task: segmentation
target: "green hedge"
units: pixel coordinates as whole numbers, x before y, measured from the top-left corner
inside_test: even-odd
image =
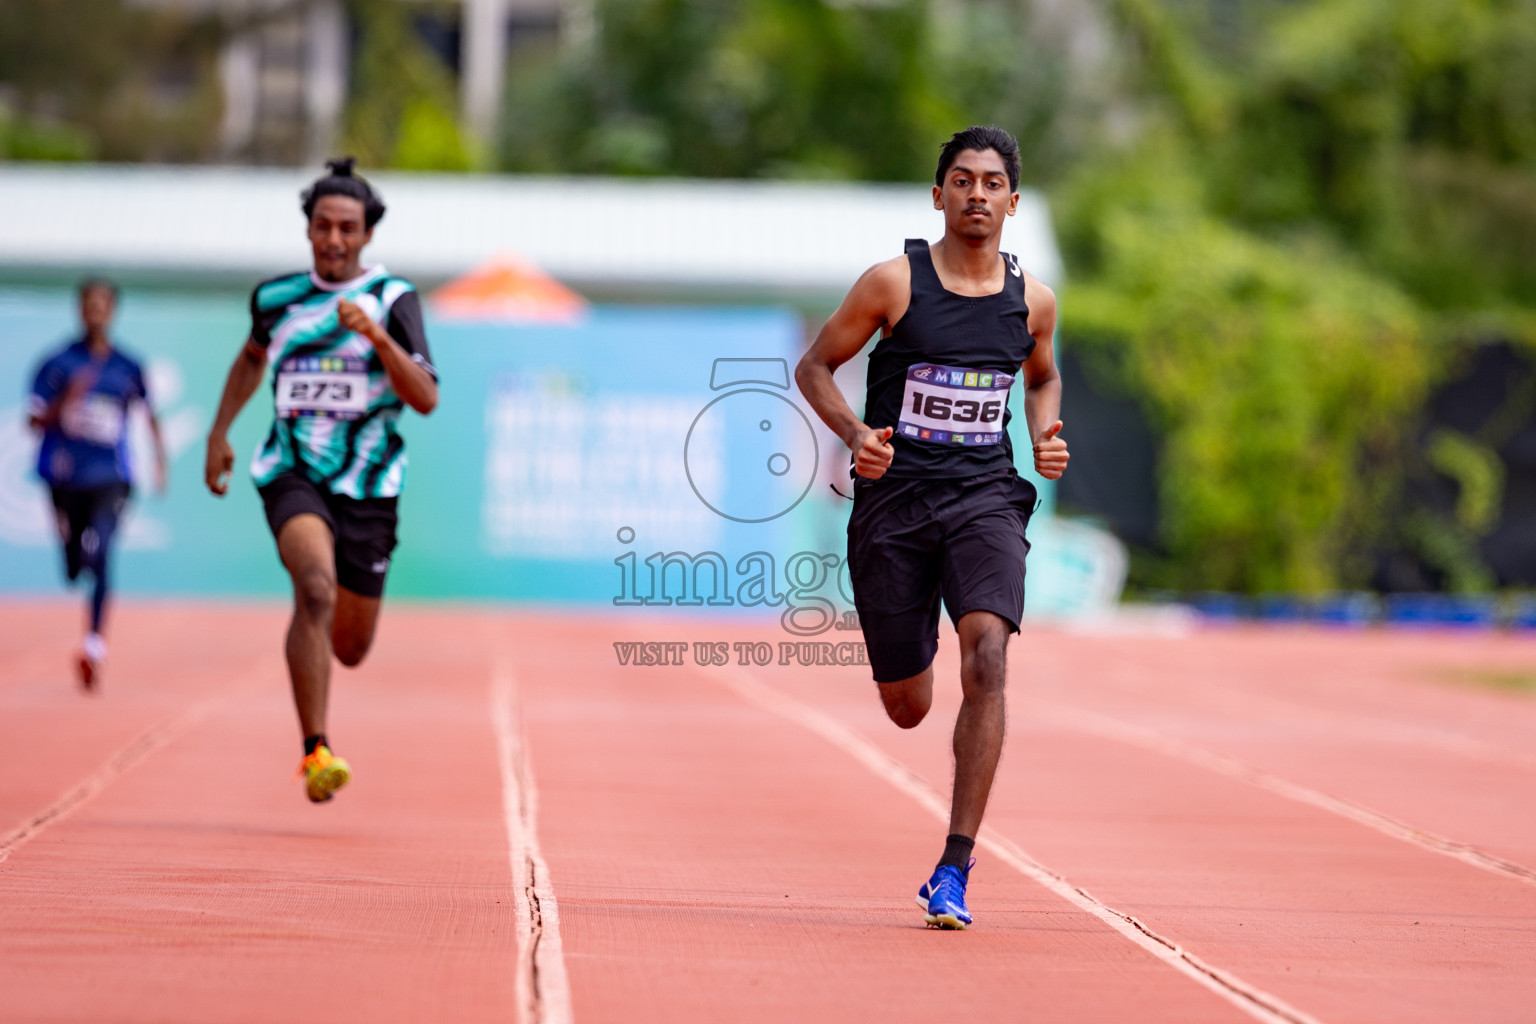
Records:
[[[1138,402],[1160,436],[1160,544],[1134,562],[1133,581],[1156,588],[1309,591],[1366,585],[1384,552],[1405,552],[1452,590],[1482,590],[1493,584],[1477,545],[1498,522],[1505,481],[1496,450],[1516,423],[1500,414],[1474,436],[1428,430],[1427,398],[1462,366],[1472,346],[1490,338],[1530,343],[1536,289],[1536,5],[1528,0],[1319,0],[1245,5],[1239,14],[1216,3],[1114,0],[1108,5],[1122,43],[1120,119],[1134,128],[1081,161],[1055,195],[1071,283],[1064,295],[1063,336],[1083,354],[1090,371]],[[1431,508],[1423,484],[1437,479],[1455,492],[1454,509]]]
[[[1152,175],[1160,188],[1137,196],[1124,175],[1109,175],[1080,189],[1072,201],[1094,207],[1092,215],[1069,206],[1064,215],[1085,224],[1074,241],[1094,251],[1098,273],[1064,290],[1065,337],[1103,379],[1113,381],[1146,410],[1161,438],[1160,521],[1165,558],[1161,564],[1140,563],[1145,584],[1190,589],[1314,591],[1358,583],[1369,570],[1357,557],[1380,533],[1385,511],[1399,489],[1404,448],[1437,366],[1434,347],[1426,343],[1421,314],[1408,296],[1327,248],[1281,246],[1210,216],[1189,200],[1188,174],[1171,162]],[[1146,162],[1125,171],[1138,177],[1149,174]]]

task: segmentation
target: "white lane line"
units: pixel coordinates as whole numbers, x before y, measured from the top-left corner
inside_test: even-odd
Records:
[[[1401,723],[1381,723],[1374,728],[1362,722],[1357,728],[1364,737],[1370,739],[1378,738],[1401,745],[1416,748],[1429,746],[1473,760],[1505,766],[1516,766],[1528,770],[1536,769],[1536,756],[1455,732]]]
[[[1153,930],[1133,916],[1110,907],[1036,861],[1009,839],[984,825],[977,843],[1030,879],[1105,924],[1152,955],[1264,1024],[1321,1024],[1316,1018],[1222,969],[1208,963]],[[949,817],[948,802],[905,766],[832,717],[761,682],[744,671],[707,675],[723,681],[749,702],[807,728],[846,753],[947,824]]]
[[[1282,719],[1295,724],[1301,715],[1300,725],[1317,727],[1304,718],[1323,719],[1331,730],[1345,737],[1393,743],[1417,749],[1430,746],[1468,759],[1507,766],[1517,765],[1525,769],[1536,769],[1536,754],[1515,749],[1449,729],[1382,719],[1352,711],[1323,707],[1303,700],[1226,686],[1220,683],[1205,686],[1195,682],[1195,691],[1203,696],[1215,695],[1227,702],[1227,706],[1246,703],[1268,705]],[[1111,685],[1142,698],[1150,697],[1167,698],[1166,690],[1160,690],[1155,676],[1149,681],[1149,673],[1160,673],[1157,665],[1121,657],[1112,664],[1119,674],[1109,680]]]
[[[491,716],[498,744],[504,811],[513,881],[518,964],[516,984],[520,1024],[570,1024],[573,1018],[555,895],[547,866],[539,850],[537,835],[537,792],[523,735],[514,673],[510,663],[502,659],[494,668],[490,691]]]
[[[0,862],[4,862],[15,852],[49,828],[63,821],[97,796],[117,779],[148,758],[190,727],[206,717],[215,707],[231,698],[254,681],[259,681],[270,668],[263,666],[240,679],[226,692],[202,699],[180,714],[151,727],[111,756],[97,770],[66,792],[49,806],[0,838]]]
[[[1061,721],[1087,733],[1133,745],[1244,782],[1299,803],[1327,811],[1391,837],[1499,875],[1536,885],[1536,871],[1470,846],[1415,827],[1364,806],[1289,781],[1231,757],[1214,752],[1104,714],[1042,698],[1030,698],[1045,707]]]

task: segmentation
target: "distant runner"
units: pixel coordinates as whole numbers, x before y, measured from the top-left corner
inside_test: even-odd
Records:
[[[329,172],[301,194],[314,268],[263,281],[251,294],[251,333],[230,372],[207,444],[206,483],[215,495],[225,495],[235,456],[226,435],[272,362],[276,419],[250,465],[281,560],[292,580],[295,604],[285,649],[305,749],[301,769],[310,801],[324,802],[350,780],[350,766],[331,752],[325,731],[332,654],[348,668],[360,664],[372,644],[397,531],[396,507],[408,464],[397,425],[405,406],[427,415],[438,403],[437,374],[431,363],[418,296],[411,282],[389,275],[383,266],[362,267],[361,255],[386,207],[348,158],[328,162]]]
[[[94,580],[89,609],[89,628],[78,657],[79,684],[89,693],[99,687],[107,650],[102,630],[110,588],[110,555],[118,524],[131,495],[133,478],[128,452],[128,413],[133,404],[142,404],[148,412],[155,453],[157,490],[163,493],[167,480],[166,459],[159,423],[149,405],[143,371],[139,362],[115,346],[108,333],[116,308],[117,286],[106,279],[92,278],[79,285],[79,303],[83,334],[45,361],[35,376],[29,404],[28,426],[42,434],[37,470],[50,489],[64,554],[66,578],[72,585],[86,571]]]
[[[954,135],[942,149],[932,199],[946,219],[943,241],[907,240],[903,256],[875,265],[859,279],[797,367],[797,381],[808,401],[854,453],[855,503],[848,529],[848,559],[856,605],[874,676],[888,717],[904,729],[916,726],[930,710],[941,599],[959,634],[963,701],[954,730],[955,774],[950,825],[944,853],[917,898],[929,925],[961,929],[973,922],[964,898],[975,845],[1004,738],[1006,650],[1023,612],[1027,542],[1025,532],[1038,495],[1015,471],[1007,405],[1012,383],[1022,373],[1025,411],[1036,471],[1049,480],[1061,477],[1069,458],[1059,415],[1061,385],[1052,353],[1057,304],[1053,293],[999,248],[1004,222],[1018,208],[1019,145],[1005,130],[974,126]],[[833,371],[858,353],[877,330],[881,335],[869,359],[865,419],[855,416],[833,381]]]

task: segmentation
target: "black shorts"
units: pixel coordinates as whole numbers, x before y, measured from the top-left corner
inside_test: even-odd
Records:
[[[376,598],[382,596],[391,555],[397,543],[397,497],[356,499],[334,494],[300,474],[284,473],[259,489],[269,526],[275,539],[287,521],[297,515],[307,513],[317,515],[328,524],[334,539],[336,575],[339,586],[362,596]]]
[[[50,487],[58,534],[64,546],[68,579],[75,580],[84,565],[94,561],[99,553],[104,558],[113,540],[117,527],[131,495],[130,484],[118,482],[91,488],[77,489],[54,485]]]
[[[940,600],[954,623],[972,611],[989,611],[1005,619],[1016,633],[1024,605],[1026,555],[1030,548],[1025,531],[1038,499],[1035,487],[1009,469],[958,479],[909,479],[855,480],[855,506],[848,527],[848,561],[857,611],[875,681],[894,682],[916,675],[931,664],[937,651]]]

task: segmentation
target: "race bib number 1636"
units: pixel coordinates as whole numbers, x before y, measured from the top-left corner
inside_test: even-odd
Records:
[[[919,363],[908,368],[901,414],[896,432],[913,439],[948,444],[973,446],[997,444],[1002,441],[1002,420],[1014,376],[1008,374]]]

